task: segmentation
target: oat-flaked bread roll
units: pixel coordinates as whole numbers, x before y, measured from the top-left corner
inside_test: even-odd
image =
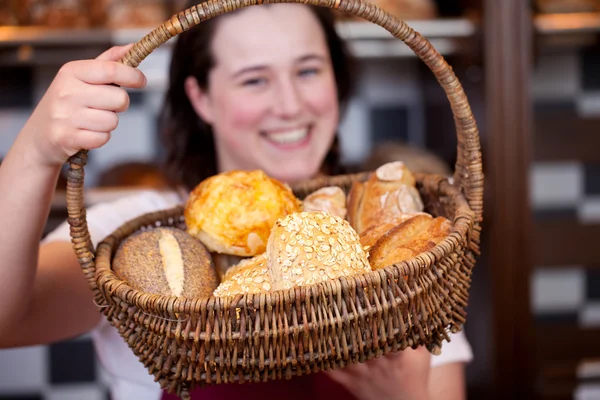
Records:
[[[369,243],[369,262],[373,270],[378,269],[413,258],[419,254],[433,248],[451,232],[451,224],[449,220],[443,217],[433,217],[428,214],[421,213],[398,224],[399,220],[382,224],[381,229],[373,228],[362,235],[362,244]],[[381,234],[377,239],[377,233]]]
[[[272,227],[277,219],[294,212],[300,211],[302,206],[289,187],[259,171],[240,171],[236,170],[216,175],[203,181],[191,192],[185,206],[184,215],[188,233],[198,238],[213,252],[247,257],[263,253]]]
[[[366,254],[360,243],[358,235],[348,222],[339,217],[323,212],[302,212],[291,214],[278,220],[271,233],[267,247],[267,262],[270,279],[273,290],[287,289],[297,286],[308,285],[344,276],[366,273],[371,271]]]
[[[313,192],[306,197],[303,202],[303,210],[307,212],[320,211],[326,212],[337,216],[343,219],[345,219],[347,215],[346,196],[342,188],[335,186],[330,186],[328,187],[324,187]]]
[[[264,252],[263,254],[250,258],[241,261],[227,270],[223,277],[222,281],[216,289],[213,294],[216,297],[234,296],[240,294],[250,294],[271,291],[270,277],[267,270],[266,256]]]
[[[403,162],[397,161],[385,164],[372,173],[366,182],[354,182],[348,196],[348,219],[353,228],[360,234],[370,227],[389,220],[398,214],[421,212],[425,209],[419,193],[415,186],[416,182],[413,175]]]
[[[137,233],[124,240],[117,250],[112,265],[115,275],[137,289],[144,292],[172,296],[195,298],[209,297],[218,285],[218,278],[210,254],[200,241],[179,229],[166,227],[158,227]]]

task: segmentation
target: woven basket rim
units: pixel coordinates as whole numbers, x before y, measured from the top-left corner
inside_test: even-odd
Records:
[[[369,285],[371,281],[383,281],[406,276],[418,278],[431,266],[454,251],[473,228],[476,221],[475,214],[469,207],[467,200],[459,188],[435,175],[414,173],[418,181],[429,178],[439,180],[438,189],[440,194],[451,198],[457,213],[451,221],[451,232],[433,248],[421,253],[410,259],[362,274],[331,279],[327,281],[289,289],[232,296],[197,298],[190,298],[148,293],[137,289],[115,275],[112,266],[113,256],[121,241],[149,224],[139,224],[142,219],[156,220],[156,216],[166,211],[174,215],[180,214],[185,206],[180,205],[167,209],[143,214],[123,224],[111,234],[98,243],[97,249],[96,282],[101,291],[105,292],[106,285],[113,287],[109,296],[104,293],[105,300],[115,296],[121,300],[135,306],[148,313],[163,317],[168,316],[172,317],[176,314],[195,314],[212,307],[219,309],[234,307],[256,307],[256,304],[264,302],[271,306],[282,301],[283,296],[296,296],[298,291],[310,290],[318,294],[325,293],[326,286],[339,286],[331,291],[335,293],[341,288]],[[319,182],[335,182],[341,179],[364,178],[365,174],[348,174],[319,179]],[[138,226],[129,234],[122,234],[123,228],[128,225]],[[318,180],[308,180],[308,184]],[[358,285],[357,281],[363,281]]]

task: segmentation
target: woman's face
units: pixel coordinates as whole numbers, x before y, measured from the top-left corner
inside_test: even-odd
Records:
[[[188,80],[186,89],[194,107],[201,117],[213,127],[220,170],[242,169],[246,170],[261,169],[274,178],[289,182],[310,178],[317,173],[333,141],[339,118],[339,110],[335,80],[326,40],[317,19],[306,6],[295,4],[276,4],[267,6],[254,6],[219,20],[212,45],[212,53],[216,64],[209,74],[207,91],[201,90],[193,78]]]

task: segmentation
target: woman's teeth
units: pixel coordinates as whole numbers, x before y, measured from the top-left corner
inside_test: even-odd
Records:
[[[265,135],[267,139],[276,143],[281,144],[290,144],[299,142],[303,140],[308,136],[309,130],[308,128],[302,128],[304,129],[299,129],[291,131],[276,133],[266,133]]]

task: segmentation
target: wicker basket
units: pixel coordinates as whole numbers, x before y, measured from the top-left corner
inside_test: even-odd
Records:
[[[111,270],[112,258],[121,241],[138,230],[160,225],[183,227],[182,207],[147,214],[126,223],[94,249],[87,228],[83,192],[87,151],[83,150],[69,159],[67,202],[73,246],[100,310],[121,335],[161,387],[186,399],[191,389],[204,385],[281,379],[340,367],[423,344],[434,354],[439,353],[443,341],[449,339],[448,331],[458,332],[465,321],[472,269],[479,252],[480,225],[482,214],[483,179],[478,130],[462,87],[450,67],[428,41],[405,24],[370,3],[358,0],[283,0],[283,2],[304,2],[336,9],[378,24],[403,41],[428,65],[447,94],[454,115],[458,138],[457,161],[452,183],[441,177],[417,174],[418,188],[429,212],[450,218],[453,227],[451,233],[433,249],[414,258],[361,276],[341,278],[310,286],[281,291],[225,298],[187,299],[143,293],[117,278]],[[135,67],[155,49],[174,36],[202,21],[233,10],[257,4],[256,0],[212,0],[175,15],[136,44],[121,62]],[[366,179],[365,173],[312,180],[293,187],[299,198],[323,186],[338,185],[348,190],[352,182]]]

